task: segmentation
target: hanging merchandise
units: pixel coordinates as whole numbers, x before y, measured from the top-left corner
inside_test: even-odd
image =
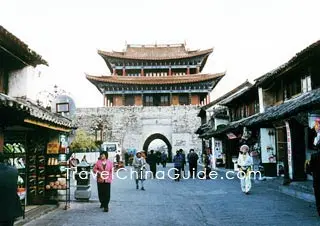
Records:
[[[44,152],[45,154],[46,141],[45,136],[40,137],[37,133],[32,133],[34,134],[30,134],[30,137],[28,145],[28,153],[27,157],[28,167],[28,183],[29,187],[28,192],[28,204],[34,205],[35,204],[44,204],[45,198],[44,189],[45,191],[45,159]]]

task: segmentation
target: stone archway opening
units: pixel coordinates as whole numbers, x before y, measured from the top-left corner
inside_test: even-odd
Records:
[[[152,135],[148,137],[144,143],[143,148],[143,150],[148,151],[150,145],[151,143],[155,144],[154,143],[153,141],[157,141],[159,140],[163,141],[166,146],[166,150],[168,155],[168,162],[172,162],[172,146],[169,141],[164,135],[157,133],[156,134],[152,134]],[[156,142],[159,143],[160,145],[160,142]]]

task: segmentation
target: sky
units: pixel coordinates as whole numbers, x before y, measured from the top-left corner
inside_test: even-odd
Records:
[[[85,72],[98,76],[111,74],[102,58],[97,54],[97,50],[124,50],[125,43],[134,44],[175,43],[186,42],[188,49],[201,49],[214,48],[203,71],[205,73],[227,72],[225,76],[213,91],[211,100],[217,98],[246,80],[252,81],[286,62],[298,52],[314,42],[320,39],[319,19],[320,0],[200,0],[196,1],[186,0],[119,0],[115,1],[103,0],[57,0],[53,1],[33,0],[0,0],[0,24],[20,39],[26,43],[49,63],[49,67],[37,67],[41,76],[41,81],[34,88],[35,92],[39,92],[45,89],[51,89],[54,84],[72,94],[77,107],[101,107],[103,102],[102,96],[99,92],[85,77]]]

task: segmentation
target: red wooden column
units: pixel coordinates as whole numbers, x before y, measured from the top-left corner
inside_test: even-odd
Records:
[[[141,68],[141,76],[145,76],[144,72],[144,68]]]
[[[169,69],[168,76],[172,76],[171,66],[170,68],[169,66]]]
[[[190,73],[190,69],[188,65],[186,74],[189,75]]]
[[[123,67],[122,74],[124,76],[126,76],[126,72],[125,67]]]
[[[113,75],[116,75],[116,70],[117,69],[113,68]]]
[[[200,73],[200,70],[199,65],[196,69],[196,74]]]

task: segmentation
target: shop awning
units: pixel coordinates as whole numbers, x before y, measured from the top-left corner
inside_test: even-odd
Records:
[[[43,107],[23,98],[14,98],[4,94],[0,92],[0,109],[11,109],[16,112],[24,112],[24,122],[27,123],[32,124],[43,127],[61,131],[70,131],[73,127],[71,120],[58,114],[52,112],[48,110]],[[7,115],[6,117],[11,117]]]
[[[219,128],[216,130],[213,129],[209,130],[205,133],[199,136],[200,138],[204,138],[207,139],[211,137],[221,136],[221,135],[231,131],[235,129],[242,128],[244,126],[244,122],[256,116],[257,115],[253,115],[243,119],[236,121],[232,122],[224,127]]]
[[[63,127],[60,126],[56,126],[52,125],[49,123],[42,122],[31,119],[25,119],[24,122],[27,123],[42,127],[47,128],[53,130],[64,132],[71,132],[72,130],[71,128],[67,129]]]
[[[18,98],[18,100],[28,106],[29,110],[29,113],[31,117],[39,121],[39,120],[42,121],[49,123],[53,125],[62,127],[71,128],[72,126],[72,121],[69,119],[59,114],[54,113],[48,110],[41,106],[40,106],[33,102],[29,100],[22,98]]]

